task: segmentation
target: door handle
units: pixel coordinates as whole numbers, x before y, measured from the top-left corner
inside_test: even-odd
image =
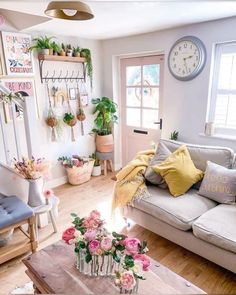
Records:
[[[161,117],[159,122],[154,122],[154,124],[159,125],[160,125],[160,130],[162,130],[162,127],[163,121]]]
[[[147,131],[134,129],[133,131],[134,133],[145,134],[147,135],[149,133]]]

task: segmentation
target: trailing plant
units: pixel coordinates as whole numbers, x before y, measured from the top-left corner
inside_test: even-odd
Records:
[[[171,133],[170,138],[172,140],[178,140],[178,138],[179,132],[175,130]]]
[[[116,114],[117,110],[117,104],[113,102],[110,98],[105,97],[101,97],[103,98],[92,99],[92,102],[95,106],[94,114],[96,114],[97,115],[94,121],[95,125],[95,128],[91,131],[98,134],[99,135],[108,135],[112,133],[112,124],[118,122],[118,118]]]
[[[80,56],[85,58],[86,62],[86,67],[87,73],[90,79],[91,88],[93,85],[93,69],[91,53],[90,49],[84,48],[83,47],[80,51]]]
[[[50,41],[56,37],[49,37],[45,35],[46,36],[42,36],[34,38],[32,41],[35,42],[35,45],[32,46],[28,49],[31,50],[35,49],[40,50],[45,49],[49,49],[53,48],[52,45],[54,43]]]
[[[0,92],[0,103],[2,102],[10,104],[14,99],[18,99],[23,100],[22,95],[19,93],[10,92],[9,94],[3,93],[5,92]]]

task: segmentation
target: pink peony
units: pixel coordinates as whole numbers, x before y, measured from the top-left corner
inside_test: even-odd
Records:
[[[125,253],[128,255],[134,255],[138,254],[139,250],[139,249],[138,245],[139,247],[140,241],[136,238],[126,238],[124,241],[125,249]]]
[[[148,269],[150,265],[150,261],[148,257],[146,255],[142,254],[137,254],[134,256],[134,260],[139,261],[142,263],[143,271],[148,271]]]
[[[44,193],[44,197],[47,199],[53,196],[54,194],[53,190],[49,189],[47,190],[45,190]]]
[[[87,230],[84,235],[84,238],[88,241],[90,241],[94,239],[97,233],[96,230]]]
[[[89,246],[89,250],[92,255],[96,255],[97,254],[100,247],[100,242],[97,240],[94,240],[90,241],[88,248]]]
[[[97,219],[91,218],[93,217],[90,217],[86,218],[83,222],[83,226],[88,229],[96,229],[101,225],[101,221]]]
[[[90,217],[93,219],[100,219],[101,217],[100,212],[96,210],[95,210],[91,211],[91,212],[89,216]]]
[[[101,249],[105,251],[107,251],[111,250],[112,246],[112,239],[108,237],[103,237],[102,241],[101,242]]]
[[[75,238],[75,227],[71,227],[67,229],[63,232],[62,238],[67,244],[71,244],[70,243],[69,241]]]
[[[131,290],[135,286],[136,282],[132,271],[126,271],[122,273],[120,279],[120,283],[121,287],[127,290]]]

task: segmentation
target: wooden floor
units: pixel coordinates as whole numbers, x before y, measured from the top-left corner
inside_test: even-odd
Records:
[[[157,235],[137,225],[132,225],[128,232],[130,236],[136,236],[141,239],[148,241],[149,253],[150,256],[199,287],[208,293],[221,294],[236,294],[236,275],[192,253]],[[59,233],[54,234],[51,225],[45,228],[40,230],[40,249],[60,239],[62,231],[71,224],[70,212],[75,212],[82,216],[86,215],[90,211],[95,208],[101,211],[106,220],[110,220],[110,209],[112,193],[114,182],[111,178],[112,174],[95,178],[83,185],[76,187],[77,186],[64,185],[59,187],[54,190],[56,194],[60,199],[59,219],[57,221]],[[21,257],[6,263],[0,266],[0,293],[10,293],[15,287],[23,285],[31,280],[24,274],[25,268],[21,261]],[[122,219],[116,219],[116,229],[124,227]],[[128,231],[124,228],[123,231]]]

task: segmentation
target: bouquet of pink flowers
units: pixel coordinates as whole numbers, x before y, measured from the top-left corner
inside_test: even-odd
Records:
[[[43,158],[39,158],[37,159],[33,157],[30,159],[31,158],[22,157],[22,160],[18,161],[18,160],[14,158],[14,162],[13,162],[15,170],[22,176],[26,179],[37,179],[41,177],[45,178],[43,179],[48,179],[50,176],[50,170],[51,166],[50,162],[46,160]]]
[[[93,210],[87,218],[81,218],[72,212],[73,222],[73,226],[63,232],[62,239],[68,244],[74,244],[76,253],[84,252],[84,259],[87,264],[91,263],[92,268],[94,258],[95,271],[94,275],[99,275],[99,270],[101,270],[106,256],[108,261],[112,261],[111,272],[105,275],[115,275],[115,285],[119,287],[121,291],[124,290],[134,291],[138,286],[138,279],[144,279],[143,272],[148,271],[150,264],[150,260],[145,254],[148,250],[146,241],[142,243],[136,238],[130,238],[125,235],[116,233],[116,232],[109,233],[104,226],[104,220],[102,220],[100,214],[97,210]],[[99,265],[99,256],[101,259],[101,265]]]

